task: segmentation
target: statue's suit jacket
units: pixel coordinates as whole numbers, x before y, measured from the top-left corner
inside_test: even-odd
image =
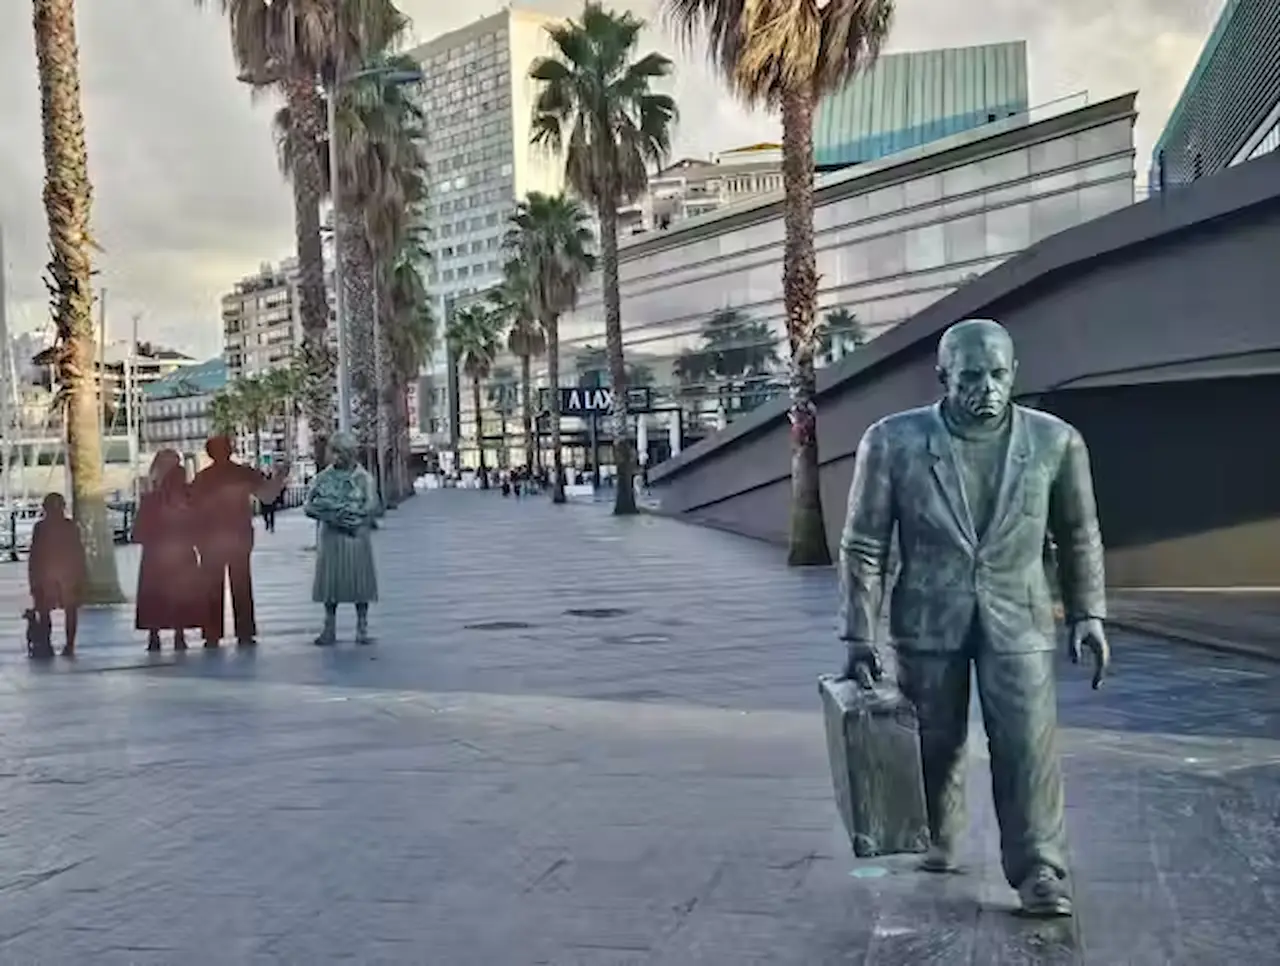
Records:
[[[986,648],[1009,653],[1051,650],[1054,646],[1054,618],[1044,559],[1047,533],[1057,542],[1063,603],[1068,621],[1106,617],[1103,554],[1087,450],[1078,430],[1050,414],[1014,405],[1005,468],[986,532],[977,533],[965,496],[952,440],[943,422],[939,404],[891,415],[868,428],[859,446],[840,551],[842,592],[841,637],[850,641],[874,643],[891,542],[896,531],[901,562],[890,605],[890,630],[896,646],[902,651],[951,652],[964,648],[976,612],[981,622]]]

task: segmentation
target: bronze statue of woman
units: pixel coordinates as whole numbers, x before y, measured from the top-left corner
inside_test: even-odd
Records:
[[[372,644],[368,626],[368,606],[379,597],[370,534],[379,506],[374,479],[357,461],[358,443],[348,432],[338,432],[329,440],[332,463],[317,475],[309,489],[304,506],[305,515],[320,522],[313,588],[313,600],[324,605],[324,626],[314,643],[318,646],[332,646],[336,640],[336,615],[339,604],[354,604],[357,618],[356,639],[358,644]]]

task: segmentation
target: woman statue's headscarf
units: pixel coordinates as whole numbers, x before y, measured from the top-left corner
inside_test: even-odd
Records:
[[[349,465],[353,464],[358,450],[358,444],[353,434],[346,431],[338,431],[331,436],[329,442],[330,461],[334,464],[345,463]]]
[[[157,489],[174,467],[182,468],[182,460],[180,454],[172,449],[161,449],[156,453],[148,472],[148,482],[151,489]]]
[[[170,500],[186,498],[187,477],[185,468],[180,464],[174,464],[167,469],[159,481],[157,488],[162,497]]]

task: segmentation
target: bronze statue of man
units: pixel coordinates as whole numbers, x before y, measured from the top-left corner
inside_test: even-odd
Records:
[[[1066,856],[1062,779],[1056,747],[1055,625],[1044,555],[1048,534],[1056,541],[1070,656],[1077,663],[1084,648],[1095,656],[1094,688],[1099,687],[1110,660],[1106,638],[1103,552],[1087,451],[1080,433],[1059,418],[1010,402],[1017,366],[1011,337],[996,321],[968,320],[949,327],[939,342],[937,372],[946,393],[939,403],[886,417],[868,429],[858,449],[841,546],[841,636],[848,644],[845,675],[867,683],[883,674],[875,640],[891,544],[896,535],[900,560],[890,603],[890,633],[898,655],[900,687],[917,708],[931,846],[921,868],[935,872],[955,872],[957,844],[965,826],[964,799],[971,665],[974,669],[988,739],[994,798],[1000,828],[1003,871],[1030,916],[1072,915]]]

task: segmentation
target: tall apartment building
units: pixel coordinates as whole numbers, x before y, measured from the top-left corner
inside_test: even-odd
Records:
[[[431,196],[425,219],[433,257],[429,284],[443,320],[455,298],[487,288],[500,279],[503,262],[502,240],[518,200],[531,191],[558,192],[563,184],[562,163],[530,144],[532,108],[537,91],[527,72],[534,59],[551,51],[545,28],[559,18],[525,10],[509,8],[426,42],[409,53],[422,67],[424,78],[424,107],[430,120],[426,152],[431,171]],[[458,432],[447,353],[436,352],[435,371],[427,374],[421,395],[423,430],[434,446],[449,446]]]
[[[425,108],[432,122],[428,127],[427,156],[432,175],[431,203],[426,212],[435,261],[435,293],[444,297],[482,289],[500,277],[502,262],[500,248],[507,221],[518,199],[531,191],[558,191],[563,182],[560,162],[530,145],[531,114],[537,86],[526,77],[532,61],[550,51],[544,28],[558,18],[519,9],[507,9],[421,45],[410,53],[422,66],[425,79]]]
[[[221,300],[224,340],[224,357],[229,381],[262,373],[286,363],[300,342],[301,326],[298,312],[297,261],[290,257],[276,266],[264,263],[256,274],[241,279]]]
[[[725,151],[708,160],[683,159],[653,174],[644,195],[635,202],[619,210],[621,232],[631,234],[669,228],[673,224],[748,199],[782,190],[781,145],[762,143]]]
[[[288,364],[302,343],[302,324],[298,291],[299,273],[296,258],[290,257],[275,265],[264,263],[256,274],[241,279],[221,300],[224,341],[225,382],[232,385],[239,378],[258,375]],[[263,448],[282,447],[289,433],[295,433],[294,439],[306,439],[303,420],[293,427],[286,427],[280,418],[264,429]],[[335,340],[335,307],[331,252],[326,252],[326,288],[329,304],[329,336],[331,343]]]

